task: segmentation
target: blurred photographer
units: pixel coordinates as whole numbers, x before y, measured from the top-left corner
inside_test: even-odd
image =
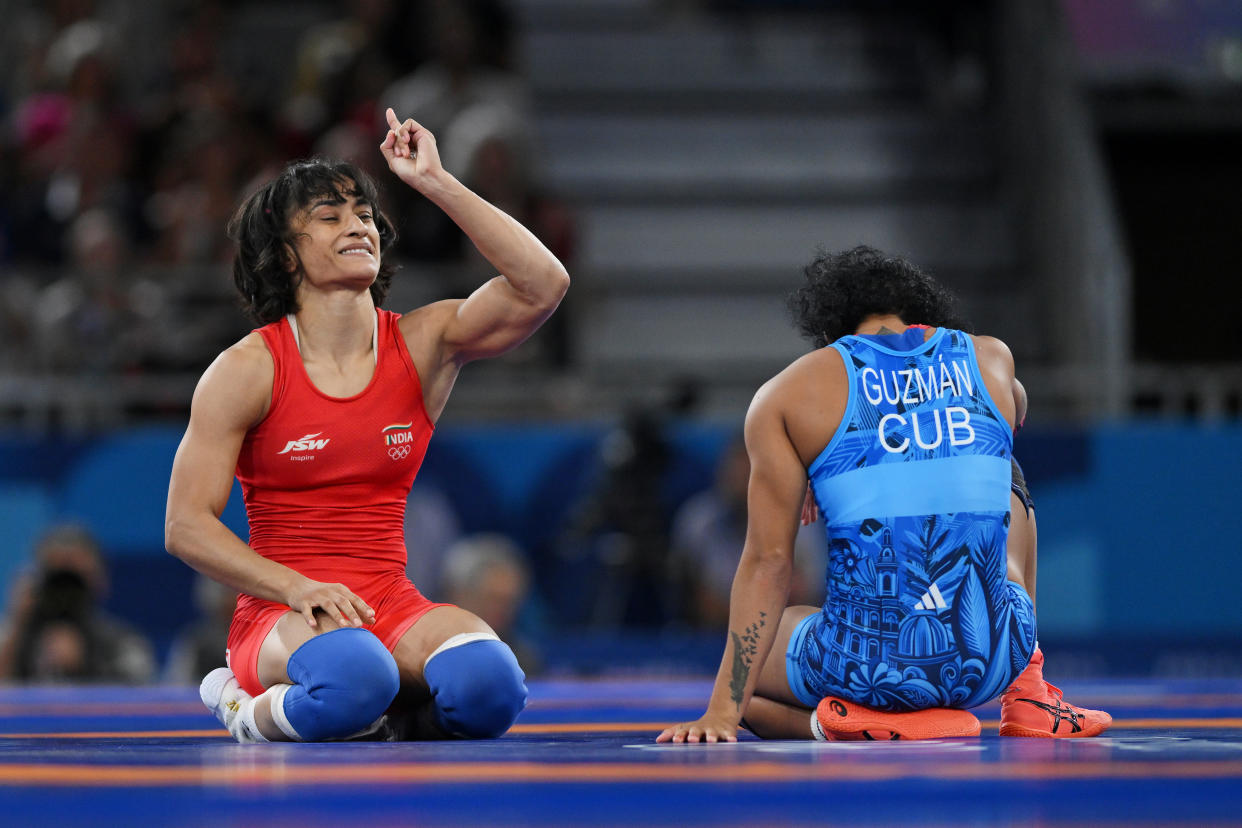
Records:
[[[156,669],[151,644],[131,626],[103,611],[101,604],[107,590],[107,572],[97,544],[84,528],[68,525],[53,528],[37,543],[32,569],[16,582],[0,633],[0,678],[31,683],[62,682],[82,683],[91,682],[144,683],[150,681]]]

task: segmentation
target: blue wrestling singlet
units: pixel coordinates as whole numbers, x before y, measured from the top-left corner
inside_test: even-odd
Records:
[[[1025,591],[1006,579],[1013,433],[984,386],[970,336],[960,331],[940,328],[924,342],[924,329],[913,328],[900,335],[846,336],[832,345],[843,356],[849,380],[849,397],[840,428],[807,470],[829,539],[827,594],[822,612],[810,615],[796,629],[786,655],[791,690],[810,708],[829,694],[882,710],[904,711],[938,707],[970,708],[998,696],[1028,663],[1036,643],[1033,604]]]

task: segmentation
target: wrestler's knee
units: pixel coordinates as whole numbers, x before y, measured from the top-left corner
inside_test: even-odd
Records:
[[[525,677],[511,649],[492,634],[470,633],[451,637],[427,659],[424,669],[424,677],[431,691],[436,708],[437,722],[446,733],[463,738],[495,738],[507,731],[525,706],[527,697]]]
[[[289,658],[288,673],[296,685],[284,698],[283,713],[288,724],[303,741],[317,741],[347,736],[367,726],[384,713],[400,689],[396,661],[375,635],[359,628],[341,628],[312,638],[299,647]]]

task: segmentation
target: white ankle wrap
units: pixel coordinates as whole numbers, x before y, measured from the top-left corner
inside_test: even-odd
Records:
[[[293,685],[284,683],[274,685],[256,699],[256,704],[259,698],[267,697],[270,701],[270,709],[273,720],[277,726],[286,736],[295,741],[303,741],[288,719],[284,709],[284,698]],[[253,720],[253,712],[250,716]]]

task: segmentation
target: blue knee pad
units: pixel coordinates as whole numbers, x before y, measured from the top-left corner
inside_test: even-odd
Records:
[[[526,705],[527,691],[524,674],[510,648],[494,636],[477,637],[473,634],[462,635],[463,643],[445,642],[450,646],[435,653],[425,663],[424,674],[435,702],[437,723],[446,733],[463,738],[495,738],[506,732]]]
[[[398,668],[393,657],[372,632],[358,628],[340,628],[312,638],[299,647],[290,657],[287,671],[294,684],[284,695],[283,711],[288,723],[302,741],[319,741],[351,735],[371,724],[384,713],[395,697],[399,688]]]

